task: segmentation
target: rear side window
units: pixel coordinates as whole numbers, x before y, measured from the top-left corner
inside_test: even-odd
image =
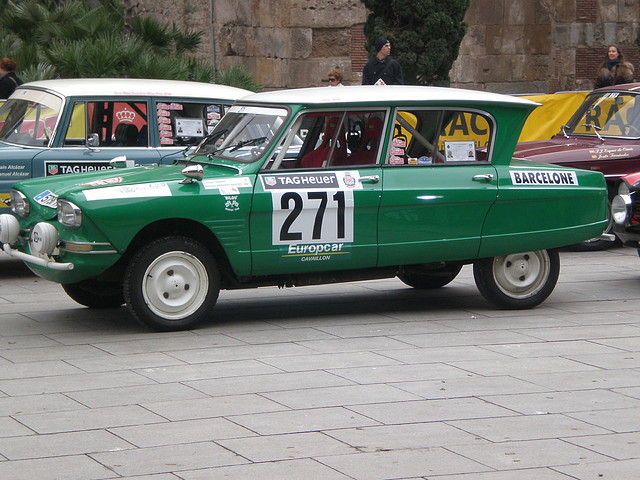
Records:
[[[394,130],[388,151],[386,163],[392,165],[434,165],[443,164],[456,165],[483,162],[487,162],[489,149],[493,131],[493,122],[491,118],[480,112],[461,110],[436,110],[405,109],[396,111],[394,119]]]
[[[221,104],[197,102],[175,102],[157,101],[156,107],[158,130],[158,136],[160,140],[160,146],[187,146],[197,144],[208,134],[224,115],[229,106]]]

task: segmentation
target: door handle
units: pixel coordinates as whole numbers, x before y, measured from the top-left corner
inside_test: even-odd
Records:
[[[373,175],[369,176],[366,176],[360,177],[360,182],[363,183],[371,183],[375,184],[379,183],[380,178],[379,175]]]
[[[480,174],[472,177],[472,180],[478,182],[484,182],[486,183],[491,182],[494,176],[493,174]]]

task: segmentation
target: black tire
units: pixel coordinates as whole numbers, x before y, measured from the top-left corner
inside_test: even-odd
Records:
[[[104,308],[115,308],[123,305],[125,301],[121,284],[110,282],[103,282],[95,280],[86,280],[81,282],[69,284],[62,284],[62,287],[69,297],[78,303],[87,307],[99,309]]]
[[[507,309],[527,309],[535,307],[544,301],[552,292],[557,282],[560,268],[560,261],[557,249],[552,249],[512,254],[503,256],[481,259],[475,262],[473,269],[474,277],[477,287],[486,300],[500,308]]]
[[[210,315],[217,301],[220,289],[220,277],[217,264],[211,252],[200,243],[186,237],[164,237],[144,246],[134,255],[126,269],[124,284],[124,294],[127,306],[138,321],[159,331],[175,331],[189,329]]]
[[[401,269],[397,276],[405,284],[414,288],[421,289],[433,289],[440,288],[448,284],[456,278],[462,268],[461,264],[447,265],[438,269],[430,269],[426,267],[421,267],[417,266]]]

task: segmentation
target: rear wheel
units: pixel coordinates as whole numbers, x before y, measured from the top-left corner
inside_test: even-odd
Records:
[[[217,300],[220,288],[220,278],[217,264],[211,252],[198,242],[185,237],[166,237],[157,240],[141,248],[134,256],[128,266],[125,274],[124,293],[127,305],[135,317],[142,323],[160,331],[172,331],[188,329],[210,315]]]
[[[76,283],[70,284],[62,284],[62,287],[69,297],[80,304],[92,308],[115,308],[120,306],[125,303],[122,286],[121,284],[109,282],[103,282],[91,279]]]
[[[419,289],[433,289],[442,287],[454,280],[461,270],[462,265],[454,264],[434,269],[423,266],[419,266],[403,267],[397,276],[403,282],[407,285]]]
[[[475,262],[473,270],[475,282],[482,295],[490,302],[500,308],[509,309],[526,309],[535,307],[544,301],[552,292],[558,280],[560,264],[559,255],[557,249],[519,253],[496,257],[481,259]]]

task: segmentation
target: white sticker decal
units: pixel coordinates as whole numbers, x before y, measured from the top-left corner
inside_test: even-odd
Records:
[[[83,190],[85,197],[88,201],[98,200],[113,199],[133,198],[156,197],[171,196],[171,192],[167,183],[163,182],[157,183],[114,186],[87,190]]]
[[[238,188],[247,187],[252,187],[251,180],[247,177],[231,177],[233,178],[228,178],[206,179],[201,182],[205,189],[219,189],[221,194],[226,195],[238,195]]]
[[[113,177],[115,178],[103,179],[94,181],[82,184],[80,185],[83,186],[100,186],[112,184],[119,183],[123,181],[123,177]]]
[[[39,204],[48,207],[53,208],[57,208],[57,200],[58,196],[49,190],[47,190],[39,194],[34,197],[34,201]]]
[[[262,175],[260,177],[264,191],[287,190],[294,189],[298,191],[305,190],[316,190],[320,189],[329,190],[347,189],[352,190],[362,190],[362,185],[359,180],[360,176],[358,171],[329,171],[325,172],[301,173],[282,173]]]
[[[354,234],[354,191],[363,189],[358,171],[330,171],[326,172],[288,173],[265,174],[260,177],[264,191],[271,192],[272,204],[272,244],[288,246],[283,257],[298,258],[302,261],[321,260],[328,260],[336,255],[350,254],[349,244],[353,242]]]
[[[273,220],[272,241],[274,245],[323,244],[336,244],[353,242],[353,224],[354,198],[352,190],[344,190],[282,191],[272,191]]]
[[[571,186],[578,186],[578,179],[575,171],[546,170],[542,171],[538,170],[534,171],[528,171],[511,171],[510,174],[513,185],[548,185]]]

